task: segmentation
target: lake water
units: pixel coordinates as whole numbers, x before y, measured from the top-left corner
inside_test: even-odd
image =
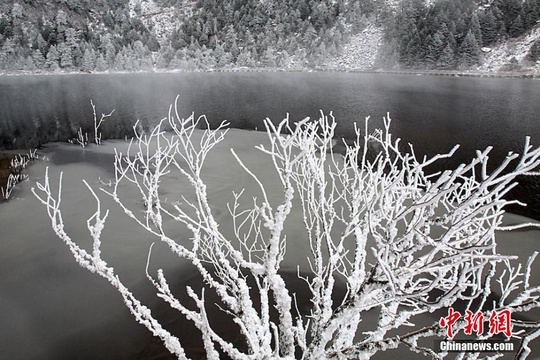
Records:
[[[455,157],[441,164],[442,168],[451,168],[472,158],[477,150],[492,145],[491,164],[498,164],[509,151],[521,151],[526,136],[531,136],[533,144],[540,145],[540,81],[531,79],[467,78],[382,74],[335,73],[179,73],[175,74],[137,74],[0,77],[0,147],[25,147],[72,137],[79,127],[92,134],[92,113],[90,99],[96,103],[98,114],[116,111],[103,125],[103,138],[121,138],[132,133],[132,125],[138,119],[147,129],[167,115],[169,106],[179,94],[178,108],[181,115],[187,117],[193,112],[197,115],[205,114],[213,127],[226,118],[234,128],[261,129],[266,116],[277,122],[289,114],[293,120],[319,116],[321,110],[325,113],[333,112],[338,122],[337,135],[346,138],[353,137],[353,122],[363,123],[365,117],[370,115],[373,128],[382,126],[382,119],[388,112],[393,120],[391,128],[393,135],[403,138],[403,144],[412,143],[419,155],[447,152],[456,144],[462,145]],[[537,206],[524,212],[519,207],[511,210],[540,219],[540,187],[535,179],[519,179],[524,184],[512,195]]]
[[[526,135],[531,135],[533,144],[540,144],[539,113],[540,81],[469,78],[451,78],[373,74],[283,73],[212,73],[208,74],[81,75],[77,76],[0,77],[0,138],[5,139],[4,145],[17,146],[40,140],[54,140],[81,126],[90,128],[92,119],[90,99],[94,101],[99,113],[116,109],[114,116],[104,124],[105,137],[121,136],[137,118],[149,127],[167,114],[168,107],[178,94],[181,115],[206,114],[213,126],[227,118],[236,128],[262,128],[262,118],[269,117],[279,122],[289,112],[292,119],[318,116],[318,111],[333,112],[338,121],[338,136],[351,137],[354,120],[362,123],[365,116],[372,115],[373,127],[382,126],[381,118],[390,112],[394,134],[415,145],[420,155],[448,151],[456,143],[462,144],[462,150],[454,160],[442,165],[449,167],[470,158],[475,150],[494,145],[499,158],[510,150],[520,151]],[[110,141],[106,146],[84,149],[63,144],[48,144],[42,151],[51,161],[37,163],[28,169],[31,180],[20,184],[12,201],[0,205],[0,357],[14,359],[120,359],[151,358],[151,335],[141,326],[137,325],[114,289],[104,280],[78,266],[66,247],[53,233],[44,209],[31,194],[30,187],[42,179],[46,166],[51,166],[51,175],[55,181],[60,171],[64,171],[63,207],[67,232],[84,248],[91,247],[85,221],[92,214],[95,204],[80,179],[87,179],[94,188],[99,187],[98,178],[106,180],[112,177],[112,146],[127,146],[123,141]],[[174,319],[158,300],[144,275],[148,249],[153,239],[141,234],[113,203],[105,197],[102,204],[112,212],[104,234],[104,255],[127,285],[146,303],[151,305],[157,317],[166,322]],[[249,132],[234,132],[209,162],[212,200],[222,205],[218,214],[226,213],[225,201],[230,201],[231,191],[243,187],[250,178],[234,166],[227,148],[233,145],[241,158],[252,168],[268,168],[253,153],[252,148],[263,141],[264,134]],[[538,248],[539,230],[498,234],[500,252],[512,254],[519,250],[525,257]],[[191,273],[186,273],[164,246],[157,244],[153,252],[152,269],[161,266],[179,282],[179,289],[196,282]],[[536,181],[525,185],[523,195],[538,209]],[[184,336],[197,335],[184,322],[170,323]],[[300,246],[292,246],[288,253],[295,253],[295,261],[308,251]],[[524,219],[511,214],[505,221],[515,223]],[[134,207],[142,205],[135,196],[128,199]],[[175,184],[167,195],[182,193]],[[440,314],[433,314],[428,323],[436,322]],[[540,282],[539,271],[534,273],[534,283]],[[293,233],[288,239],[301,238]],[[540,354],[537,345],[533,354]]]

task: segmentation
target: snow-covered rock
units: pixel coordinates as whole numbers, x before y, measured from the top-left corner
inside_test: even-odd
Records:
[[[526,57],[533,43],[540,38],[540,26],[538,26],[525,35],[516,39],[511,39],[491,47],[489,51],[485,51],[482,49],[484,53],[482,64],[479,68],[479,70],[490,72],[504,70],[503,67],[517,61],[517,63],[528,68],[534,72],[540,72],[540,63],[532,64],[528,64]]]
[[[382,45],[383,29],[370,24],[360,33],[351,37],[349,43],[343,47],[341,55],[328,61],[325,65],[331,68],[339,68],[364,70],[373,68],[379,48]]]

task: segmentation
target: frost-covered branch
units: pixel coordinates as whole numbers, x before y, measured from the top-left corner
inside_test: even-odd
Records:
[[[93,102],[93,100],[91,100],[91,104],[93,112],[94,134],[94,140],[95,144],[100,145],[101,145],[102,141],[102,135],[99,129],[103,122],[109,117],[111,117],[115,110],[113,109],[110,113],[106,114],[102,113],[100,119],[98,120],[96,112],[96,108]]]
[[[265,121],[268,143],[257,147],[273,167],[280,185],[280,193],[270,193],[267,180],[247,165],[237,153],[231,150],[239,166],[253,181],[259,194],[246,206],[243,202],[244,190],[232,194],[233,200],[228,206],[232,231],[224,231],[214,213],[203,176],[204,165],[212,150],[226,137],[226,122],[211,130],[205,117],[180,118],[176,104],[170,108],[169,116],[148,134],[137,133],[126,154],[116,153],[116,176],[105,190],[136,224],[170,248],[179,258],[189,261],[202,277],[206,288],[217,294],[222,309],[237,325],[246,346],[237,347],[212,328],[208,315],[204,288],[200,293],[186,289],[196,306],[189,309],[175,297],[162,270],[148,277],[162,299],[198,327],[208,358],[219,358],[221,353],[235,359],[284,358],[302,357],[308,359],[339,357],[367,358],[378,352],[405,344],[415,351],[430,356],[441,356],[417,344],[419,339],[441,335],[441,327],[436,325],[410,331],[417,317],[462,302],[469,304],[469,308],[486,313],[505,307],[515,311],[525,312],[539,306],[540,292],[538,286],[529,284],[533,257],[525,266],[515,265],[515,257],[499,255],[494,231],[507,229],[501,225],[505,206],[515,202],[503,197],[515,184],[518,175],[538,175],[540,149],[533,149],[528,138],[522,155],[511,154],[492,172],[487,171],[490,148],[478,152],[471,162],[437,174],[426,173],[427,166],[453,155],[457,148],[430,158],[418,159],[412,147],[404,152],[399,140],[391,138],[389,117],[385,118],[384,127],[370,133],[368,118],[363,129],[356,128],[356,142],[340,155],[333,152],[335,121],[332,115],[291,123],[288,118],[276,125],[269,120]],[[66,242],[81,265],[105,277],[118,288],[131,311],[177,355],[184,356],[176,337],[160,328],[145,307],[136,301],[100,256],[100,236],[106,217],[98,209],[87,225],[95,243],[92,255],[80,248],[64,233],[60,208],[60,195],[54,196],[47,175],[44,185],[38,184],[36,195],[47,208],[55,233]],[[289,231],[287,220],[293,212],[301,214],[303,237],[296,236],[295,241],[307,243],[309,268],[301,271],[310,292],[310,308],[307,315],[298,310],[296,292],[286,285],[282,265],[289,246],[296,246],[286,239]],[[168,178],[183,179],[191,186],[192,194],[182,194],[182,201],[170,203],[165,200],[159,186]],[[134,186],[143,201],[144,212],[137,211],[121,199],[124,185]],[[190,242],[181,242],[168,232],[170,222],[181,223],[190,232]],[[524,355],[529,341],[537,336],[538,325],[516,322],[515,326],[529,329],[521,334]],[[368,312],[380,314],[371,331],[359,327]],[[486,299],[496,293],[499,300],[493,304]],[[346,288],[345,294],[338,295],[340,285]],[[164,131],[165,123],[172,131]]]
[[[21,172],[28,167],[29,163],[40,158],[37,154],[37,149],[32,149],[27,152],[29,153],[23,155],[19,154],[16,155],[10,160],[9,173],[5,187],[0,187],[0,195],[3,200],[9,200],[13,191],[15,187],[18,183],[28,179],[28,175]]]
[[[77,137],[72,139],[70,139],[67,141],[71,144],[77,144],[84,148],[88,145],[88,135],[87,133],[83,133],[81,126],[77,132]]]

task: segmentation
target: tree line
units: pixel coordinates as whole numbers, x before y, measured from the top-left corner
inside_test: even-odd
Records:
[[[240,0],[219,1],[215,0],[158,0],[157,5],[175,12],[176,20],[159,39],[153,23],[145,20],[139,3],[131,12],[127,0],[101,1],[93,2],[91,11],[83,0],[62,0],[50,6],[41,1],[0,4],[0,71],[129,71],[163,69],[203,70],[226,67],[261,67],[308,68],[324,65],[328,59],[339,55],[351,36],[361,32],[367,25],[375,23],[384,28],[384,42],[378,55],[377,67],[388,68],[466,69],[479,64],[482,58],[482,48],[523,35],[537,24],[540,18],[540,0],[494,0],[487,3],[469,0],[439,0],[428,6],[423,0],[403,0],[397,8],[391,8],[382,0],[333,1],[329,0],[272,1]],[[540,42],[536,41],[527,58],[534,62],[540,58]]]
[[[438,69],[466,69],[479,64],[482,58],[482,49],[508,39],[521,36],[534,27],[540,19],[540,0],[498,0],[480,3],[468,0],[438,1],[431,6],[426,6],[422,0],[405,0],[400,9],[387,24],[385,35],[385,44],[379,58],[379,65],[383,67],[396,68],[396,67]],[[538,61],[538,40],[528,55],[529,60]]]

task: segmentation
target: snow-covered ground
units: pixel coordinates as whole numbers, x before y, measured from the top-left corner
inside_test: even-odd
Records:
[[[104,280],[78,267],[65,245],[54,235],[44,208],[30,192],[36,181],[42,181],[47,166],[54,185],[60,173],[64,171],[62,206],[67,231],[76,242],[87,249],[92,245],[86,226],[86,219],[95,211],[95,202],[81,180],[86,179],[94,189],[104,187],[113,177],[113,160],[114,148],[125,153],[128,144],[122,140],[106,141],[105,146],[91,146],[84,149],[73,145],[55,143],[47,145],[42,152],[49,160],[35,163],[29,170],[30,180],[22,183],[18,186],[11,201],[0,205],[0,319],[0,352],[5,359],[110,359],[133,358],[148,343],[150,336],[145,329],[137,325],[121,301],[120,295]],[[258,191],[251,177],[236,164],[229,149],[233,148],[244,163],[267,183],[271,202],[282,197],[279,183],[268,158],[264,157],[254,146],[269,143],[265,133],[232,129],[208,159],[203,177],[208,186],[209,197],[223,233],[231,231],[226,204],[234,199],[231,192],[246,188],[246,202]],[[159,303],[145,277],[144,272],[148,250],[153,239],[141,232],[113,201],[101,192],[102,208],[111,210],[102,238],[104,258],[113,266],[126,285],[135,290],[135,294],[149,304]],[[293,211],[287,225],[288,246],[284,269],[294,270],[298,264],[303,269],[307,268],[308,243],[294,240],[303,239],[302,222],[298,211]],[[519,255],[524,259],[538,247],[540,230],[529,230],[499,234],[499,248],[502,253]],[[154,246],[150,265],[151,271],[161,267],[168,275],[177,273],[180,281],[188,281],[190,277],[186,264],[182,263],[159,243]],[[179,177],[169,176],[162,185],[163,194],[171,204],[190,194],[190,185]],[[134,188],[120,188],[129,206],[143,211],[142,203]],[[189,237],[184,229],[167,224],[179,241],[188,242]],[[528,220],[509,213],[504,222],[512,224]],[[530,283],[540,283],[540,272],[535,271]],[[432,314],[434,318],[422,319],[426,323],[432,323],[438,315]],[[369,326],[369,315],[363,324]]]
[[[379,48],[382,44],[383,30],[375,26],[371,25],[362,30],[362,32],[351,37],[349,43],[343,47],[342,55],[329,61],[326,65],[330,68],[352,70],[364,70],[373,68]]]
[[[540,74],[540,61],[533,63],[525,59],[534,41],[540,39],[540,25],[521,37],[516,39],[510,39],[504,42],[488,47],[483,48],[481,65],[463,72],[483,72],[487,73],[508,72],[507,66],[511,63],[514,58],[518,61],[521,71],[527,73]],[[383,43],[383,29],[372,24],[364,29],[361,33],[351,36],[350,40],[343,48],[340,56],[326,62],[326,67],[335,69],[350,70],[369,70],[373,69],[378,52]]]
[[[130,0],[128,4],[131,18],[137,17],[141,19],[146,27],[152,30],[161,45],[176,27],[180,18],[191,15],[193,3],[192,1],[187,1],[182,7],[163,7],[159,6],[152,0]]]
[[[522,37],[515,39],[510,39],[503,43],[494,46],[490,48],[485,48],[483,59],[479,70],[489,72],[497,72],[504,66],[510,64],[514,58],[522,65],[531,72],[538,74],[540,74],[540,61],[533,64],[527,61],[526,57],[533,43],[540,38],[540,26],[537,27]]]

